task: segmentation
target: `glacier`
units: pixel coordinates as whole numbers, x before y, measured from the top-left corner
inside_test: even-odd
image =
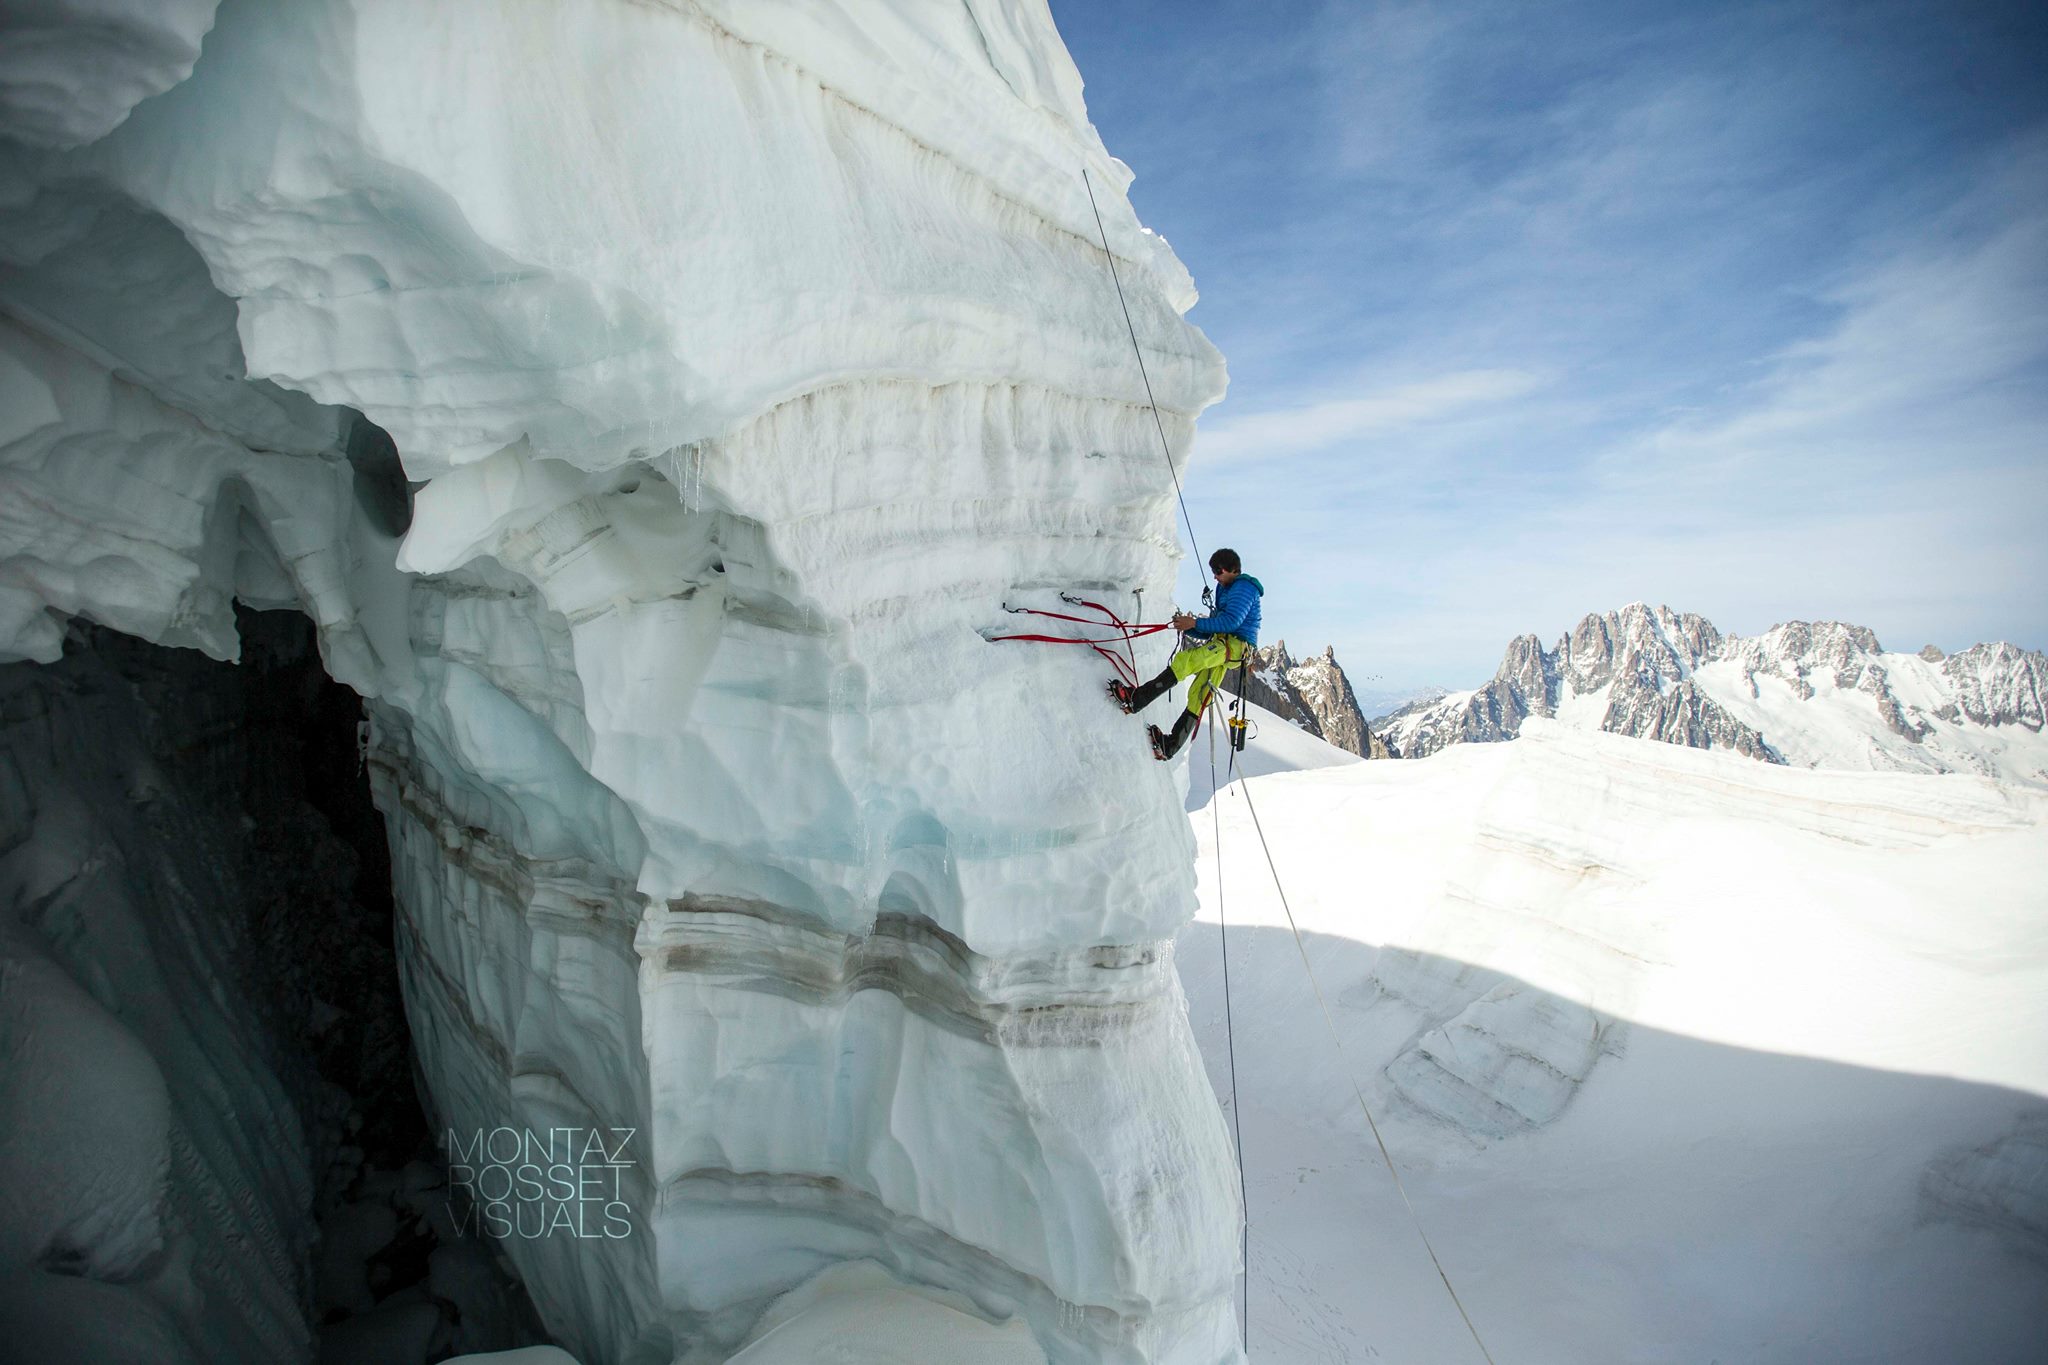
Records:
[[[1158,437],[1096,234],[1092,184],[1175,462],[1226,381],[1220,356],[1183,316],[1196,293],[1168,246],[1138,223],[1043,2],[757,4],[187,3],[53,5],[0,18],[0,659],[51,664],[85,638],[74,622],[236,659],[236,605],[305,613],[329,674],[365,698],[364,758],[391,846],[405,1004],[428,1105],[447,1131],[628,1131],[629,1237],[502,1241],[556,1338],[585,1362],[762,1359],[823,1322],[913,1319],[1047,1361],[1235,1361],[1236,1186],[1228,1140],[1188,1024],[1171,945],[1196,904],[1182,796],[1072,652],[988,643],[1004,607],[1075,590],[1167,602],[1178,557]],[[244,1240],[212,1247],[218,1279],[191,1277],[189,1231],[168,1228],[169,1257],[126,1261],[104,1296],[159,1304],[193,1360],[292,1335],[219,1287],[278,1278]],[[210,1177],[282,1226],[304,1183],[229,1166]],[[164,1085],[239,1089],[202,1048],[157,1065]],[[49,797],[23,801],[18,855],[51,844]],[[152,1169],[162,1197],[192,1197],[189,1170]],[[108,1000],[151,985],[118,977],[94,986]],[[23,1025],[67,1007],[54,984]]]

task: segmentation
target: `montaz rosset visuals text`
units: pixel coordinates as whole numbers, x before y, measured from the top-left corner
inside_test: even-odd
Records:
[[[460,1233],[531,1239],[549,1236],[619,1239],[631,1235],[633,1224],[622,1190],[623,1173],[636,1164],[625,1152],[637,1129],[561,1127],[538,1131],[500,1127],[476,1132],[466,1142],[451,1128],[443,1138],[449,1162],[450,1213]],[[467,1193],[467,1201],[457,1201],[457,1190]]]

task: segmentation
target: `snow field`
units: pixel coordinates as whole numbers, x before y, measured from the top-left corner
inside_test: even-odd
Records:
[[[2035,1188],[2048,1140],[2048,804],[2033,790],[1967,777],[1805,772],[1533,721],[1514,744],[1457,746],[1421,762],[1377,763],[1252,779],[1252,795],[1345,1045],[1340,1058],[1325,1033],[1239,791],[1220,796],[1242,1126],[1250,1178],[1253,1355],[1282,1361],[1478,1359],[1366,1134],[1343,1068],[1363,1084],[1429,1233],[1497,1360],[2028,1360],[2041,1335],[2048,1210]],[[1211,818],[1194,812],[1204,908],[1177,951],[1211,1079],[1227,1098]]]

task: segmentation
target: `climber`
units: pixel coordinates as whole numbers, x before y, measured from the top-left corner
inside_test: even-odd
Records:
[[[1186,706],[1169,732],[1147,726],[1155,758],[1170,760],[1193,733],[1211,693],[1219,686],[1230,668],[1238,666],[1257,642],[1263,587],[1257,578],[1242,574],[1240,557],[1234,550],[1222,548],[1210,555],[1209,565],[1218,585],[1213,613],[1199,618],[1185,612],[1172,617],[1172,626],[1183,634],[1185,642],[1158,676],[1136,687],[1114,679],[1109,684],[1110,695],[1126,713],[1137,713],[1185,678],[1193,679]]]

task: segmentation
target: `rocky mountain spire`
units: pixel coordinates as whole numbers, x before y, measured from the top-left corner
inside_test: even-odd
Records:
[[[1288,652],[1284,640],[1255,648],[1245,690],[1249,700],[1337,747],[1366,758],[1383,758],[1396,756],[1371,731],[1349,681],[1330,646],[1312,658],[1298,661]],[[1226,680],[1225,687],[1235,692],[1238,677],[1234,671]]]

